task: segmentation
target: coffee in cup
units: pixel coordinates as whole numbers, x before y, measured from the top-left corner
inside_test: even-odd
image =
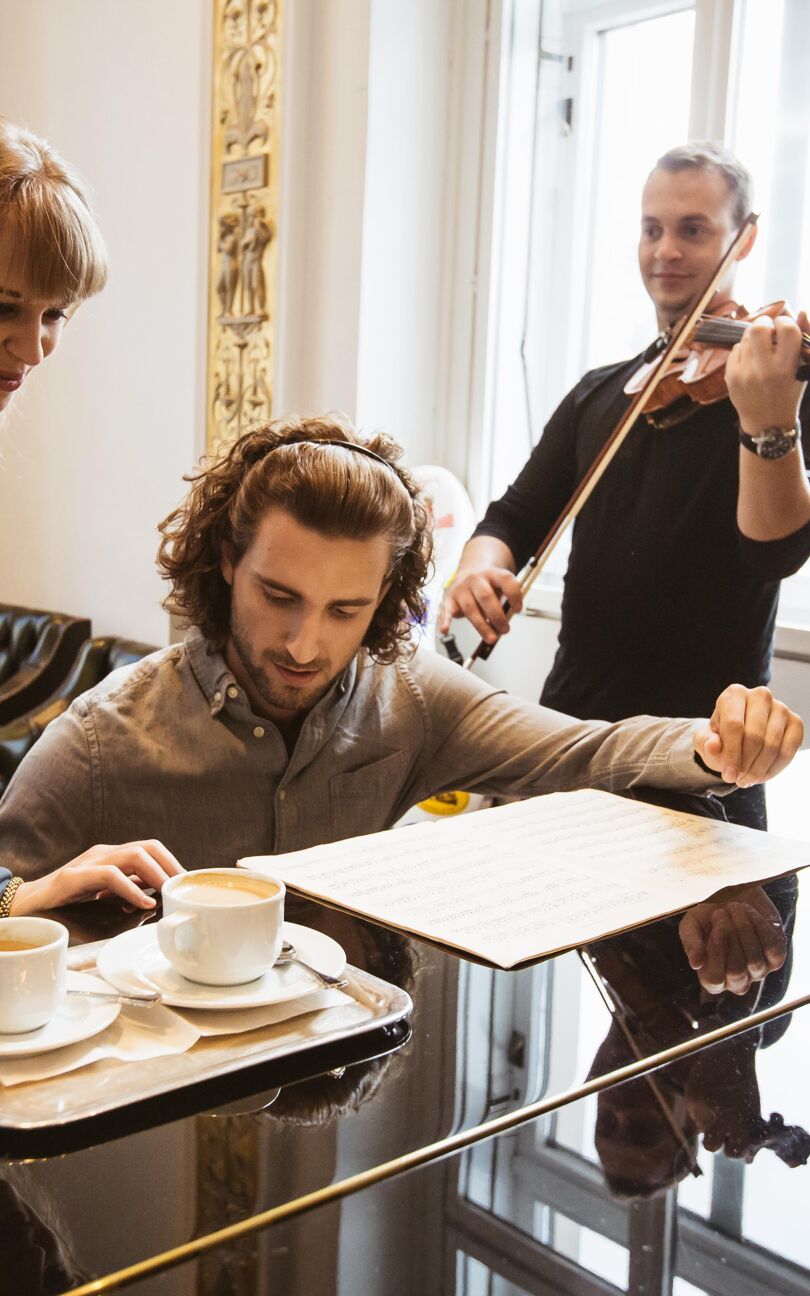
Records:
[[[0,920],[0,1034],[26,1033],[44,1026],[54,1015],[65,992],[66,960],[68,933],[63,925],[50,919],[34,917],[12,917]]]
[[[261,900],[271,898],[279,893],[279,884],[257,876],[244,876],[236,869],[219,873],[208,870],[203,873],[191,873],[182,878],[175,890],[175,894],[184,898],[206,903],[225,905],[243,905],[257,899]],[[226,876],[226,872],[234,872],[235,877]]]
[[[180,974],[196,983],[220,986],[238,985],[257,979],[273,965],[281,950],[285,887],[281,881],[234,868],[230,869],[204,869],[171,877],[162,887],[163,916],[157,926],[158,942],[163,955]]]

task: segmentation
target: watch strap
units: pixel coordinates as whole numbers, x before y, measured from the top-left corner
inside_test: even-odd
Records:
[[[792,451],[798,443],[800,438],[800,425],[798,421],[791,427],[769,427],[756,436],[751,436],[738,426],[738,433],[740,445],[760,458],[773,460],[781,458]]]

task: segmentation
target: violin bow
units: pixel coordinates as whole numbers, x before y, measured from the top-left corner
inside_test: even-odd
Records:
[[[643,1059],[643,1055],[629,1027],[622,1009],[605,980],[599,972],[592,954],[588,946],[582,946],[577,950],[581,963],[589,975],[605,1005],[617,1024],[635,1060],[639,1061]],[[648,1073],[642,1077],[650,1089],[659,1108],[676,1141],[687,1157],[690,1171],[694,1177],[701,1177],[703,1172],[699,1165],[695,1154],[682,1127],[665,1098],[655,1077]]]
[[[702,294],[694,306],[670,333],[661,351],[659,363],[648,375],[623,416],[585,474],[539,547],[518,576],[521,592],[524,598],[564,533],[576,518],[654,394],[658,385],[666,374],[714,295],[717,284],[733,263],[758,219],[757,214],[749,213],[726,251]],[[470,669],[477,660],[486,661],[500,639],[500,634],[491,645],[481,639],[470,656],[461,663],[464,669]],[[502,606],[508,620],[515,613],[507,599]],[[444,636],[443,641],[450,657],[454,658],[448,640],[452,636]],[[461,657],[456,648],[456,660]]]

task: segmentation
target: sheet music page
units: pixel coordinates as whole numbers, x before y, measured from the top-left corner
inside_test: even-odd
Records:
[[[282,878],[291,887],[381,922],[465,950],[504,968],[579,945],[696,904],[724,886],[761,881],[804,867],[810,858],[807,844],[621,798],[605,792],[591,790],[547,795],[438,822],[427,822],[282,855],[240,859],[240,865]]]

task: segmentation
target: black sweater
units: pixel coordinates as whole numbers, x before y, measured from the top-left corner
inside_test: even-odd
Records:
[[[666,430],[655,430],[642,419],[631,432],[574,525],[571,556],[565,581],[558,651],[541,696],[542,703],[581,718],[616,720],[635,714],[709,715],[717,696],[731,681],[751,686],[768,682],[779,581],[798,570],[810,554],[810,523],[781,541],[757,542],[743,537],[737,528],[738,456],[736,413],[728,400],[698,409],[686,422]],[[510,548],[519,569],[541,542],[627,406],[623,388],[640,358],[588,372],[557,408],[523,470],[501,499],[492,503],[474,535],[496,536]],[[805,464],[810,458],[810,396],[802,404]]]

